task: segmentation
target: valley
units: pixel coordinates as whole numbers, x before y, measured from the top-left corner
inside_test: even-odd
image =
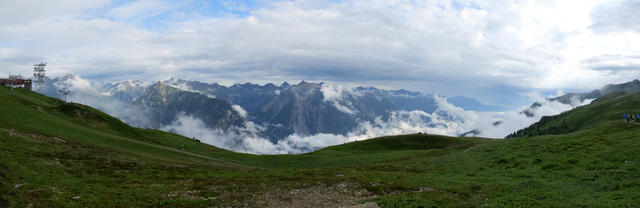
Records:
[[[273,208],[539,208],[640,208],[640,0],[533,1],[439,0],[423,1],[317,0],[1,0],[0,5],[0,208],[100,207]]]
[[[294,155],[259,155],[236,153],[211,146],[174,134],[130,127],[118,120],[87,106],[64,102],[24,90],[12,94],[8,88],[0,88],[1,105],[0,158],[2,204],[20,207],[27,206],[41,207],[93,205],[99,207],[280,207],[284,206],[337,207],[357,206],[374,203],[381,207],[422,207],[426,206],[453,207],[485,206],[494,207],[581,207],[632,207],[640,196],[638,171],[638,126],[628,126],[617,115],[627,111],[639,111],[640,97],[637,93],[620,93],[601,98],[596,102],[551,118],[573,124],[584,122],[582,115],[591,111],[597,119],[563,134],[498,140],[478,138],[461,138],[422,134],[391,136],[355,142],[329,147],[310,153]]]

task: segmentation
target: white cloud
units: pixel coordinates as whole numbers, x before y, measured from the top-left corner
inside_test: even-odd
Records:
[[[549,101],[536,92],[528,93],[532,100],[536,100],[542,105],[532,110],[533,118],[520,113],[530,107],[524,106],[517,110],[502,112],[480,112],[468,111],[448,103],[446,99],[434,94],[434,100],[438,103],[435,112],[427,113],[423,111],[401,111],[391,112],[389,118],[385,120],[378,118],[370,122],[366,121],[361,121],[357,128],[347,134],[341,135],[322,133],[308,136],[302,136],[295,133],[273,143],[269,139],[259,136],[267,127],[259,125],[249,121],[245,122],[244,127],[233,127],[227,130],[213,129],[208,128],[203,121],[191,115],[179,114],[171,124],[165,126],[159,129],[177,133],[198,139],[202,142],[235,151],[262,154],[302,153],[312,151],[332,145],[390,135],[412,134],[420,132],[443,135],[456,136],[475,129],[480,130],[480,136],[496,138],[501,138],[527,126],[539,120],[542,116],[555,115],[572,108],[590,103],[592,99],[581,102],[574,98],[571,104],[563,104],[556,101]],[[68,76],[55,86],[71,92],[69,100],[89,105],[102,110],[135,126],[142,127],[149,127],[148,113],[142,109],[103,96],[97,89],[97,85],[78,76]],[[352,93],[352,88],[336,85],[332,85],[326,89],[328,99],[341,99],[345,94]],[[240,106],[232,105],[233,109],[246,118],[246,112]],[[494,125],[495,121],[500,121],[500,125]],[[562,95],[563,91],[558,91],[558,95]]]
[[[332,103],[334,107],[338,110],[348,114],[356,114],[358,111],[352,107],[352,103],[346,98],[353,96],[357,97],[361,95],[359,92],[352,90],[354,88],[343,85],[327,83],[322,83],[320,90],[323,95],[323,101]]]
[[[551,95],[547,96],[547,98],[551,98],[558,97],[565,95],[564,91],[561,89],[559,89],[557,90],[555,95]]]
[[[146,128],[150,127],[149,114],[150,113],[140,107],[131,105],[131,103],[122,101],[105,96],[104,93],[99,92],[97,84],[85,79],[84,79],[77,75],[68,74],[60,81],[53,84],[62,93],[67,92],[67,101],[79,103],[91,106],[100,110],[125,122],[130,125],[138,127]],[[64,95],[60,93],[60,98],[64,100]]]
[[[237,105],[232,105],[232,109],[238,113],[241,117],[246,119],[248,114],[246,110],[244,110],[241,106]]]
[[[524,106],[518,109],[504,112],[485,112],[477,113],[476,120],[472,121],[472,128],[480,130],[481,134],[478,136],[493,138],[502,138],[516,131],[524,128],[540,120],[544,116],[549,116],[556,115],[561,113],[583,105],[589,104],[594,99],[588,99],[581,101],[574,97],[571,100],[571,104],[564,104],[557,101],[549,101],[545,99],[535,101],[542,105],[530,111],[534,116],[528,116],[522,112],[528,109],[531,110],[528,106]],[[492,123],[499,122],[497,126]]]
[[[232,139],[223,132],[219,130],[213,130],[208,128],[204,122],[194,117],[187,115],[183,114],[179,114],[176,118],[176,120],[171,124],[161,128],[161,130],[170,131],[178,133],[187,137],[190,137],[198,139],[201,141],[218,147],[227,148],[235,146]]]
[[[96,95],[101,94],[97,92],[96,88],[91,82],[76,75],[68,74],[61,78],[61,81],[54,83],[54,86],[59,90],[86,95]]]
[[[266,128],[251,122],[246,122],[244,128],[233,128],[227,131],[210,129],[199,119],[189,115],[182,114],[177,116],[175,122],[160,129],[178,133],[190,137],[196,138],[206,143],[234,151],[261,154],[275,154],[302,153],[312,151],[329,146],[355,141],[390,135],[410,134],[419,132],[448,135],[457,135],[465,132],[465,119],[472,119],[473,115],[465,114],[470,113],[452,105],[441,99],[442,103],[438,111],[430,114],[422,111],[402,111],[394,112],[386,122],[379,118],[372,122],[361,122],[355,130],[344,135],[323,133],[307,136],[301,136],[295,133],[273,143],[268,139],[258,136]],[[459,114],[453,116],[445,115],[444,112],[449,113],[454,112]]]
[[[210,98],[216,98],[216,96],[210,93],[206,92],[198,91],[199,90],[194,90],[191,86],[187,84],[187,80],[183,80],[177,79],[172,77],[172,78],[162,81],[163,82],[168,85],[175,88],[180,89],[180,90],[189,92],[198,93],[206,96]]]
[[[454,95],[478,96],[479,92],[502,90],[500,95],[485,93],[481,96],[502,96],[506,93],[517,98],[517,93],[504,88],[539,89],[546,90],[560,88],[593,89],[609,83],[628,81],[639,76],[637,57],[640,52],[640,38],[634,16],[635,1],[461,1],[440,0],[436,1],[277,1],[265,3],[263,7],[249,8],[245,15],[208,16],[174,1],[146,0],[135,1],[113,8],[108,7],[109,1],[12,1],[5,1],[0,11],[0,58],[0,74],[17,73],[29,74],[31,63],[48,60],[51,73],[58,74],[70,72],[87,76],[115,80],[134,79],[155,80],[171,75],[200,80],[230,83],[249,81],[259,83],[306,79],[352,83],[368,82],[377,85],[387,84],[394,88],[403,88]],[[186,15],[179,19],[152,19],[160,24],[149,28],[138,19],[172,14],[177,8]],[[350,112],[349,105],[338,103],[342,111]],[[92,15],[94,10],[106,11]],[[600,58],[616,56],[615,60]],[[230,5],[239,9],[243,5]]]
[[[613,1],[607,4],[603,4],[594,9],[591,15],[593,19],[593,24],[590,26],[596,31],[602,33],[606,33],[623,31],[640,32],[640,13],[637,11],[640,10],[640,2],[636,0],[622,0],[620,1]]]
[[[118,19],[129,19],[137,17],[143,18],[158,15],[171,10],[176,9],[174,4],[173,6],[170,2],[159,0],[137,0],[125,5],[111,9],[107,14]]]
[[[4,27],[43,21],[61,21],[68,20],[72,18],[80,18],[85,17],[84,11],[88,9],[94,9],[108,5],[111,0],[94,0],[88,1],[66,0],[57,0],[54,2],[47,0],[4,0],[1,2],[0,13],[0,26]]]

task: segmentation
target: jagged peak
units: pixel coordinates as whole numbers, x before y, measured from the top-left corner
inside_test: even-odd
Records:
[[[126,81],[111,82],[106,84],[117,85],[121,85],[125,84],[130,85],[143,85],[141,84],[145,83],[139,80],[124,80]]]
[[[169,86],[168,84],[164,82],[165,81],[167,81],[165,80],[163,81],[159,81],[153,82],[154,83],[150,86],[153,87],[158,87]]]
[[[411,91],[405,89],[401,89],[397,90],[390,90],[386,92],[389,92],[391,95],[396,96],[405,96],[410,97],[425,96],[427,96],[423,94],[423,93]]]
[[[74,80],[78,77],[77,76],[71,73],[68,73],[64,75],[59,77],[59,80]]]
[[[309,82],[307,82],[303,80],[301,82],[297,84],[292,86],[293,88],[298,89],[303,89],[307,90],[318,89],[322,86],[317,83]]]
[[[139,80],[124,80],[126,81],[110,82],[106,83],[102,86],[105,88],[110,89],[116,89],[121,90],[124,88],[133,88],[140,87],[144,86],[144,82],[143,82]]]
[[[267,87],[271,88],[272,87],[276,87],[276,85],[272,83],[267,83],[263,85],[251,83],[252,82],[247,82],[243,83],[236,83],[230,86],[230,87],[235,88],[256,88]]]
[[[162,82],[171,83],[185,82],[188,81],[188,80],[180,78],[177,78],[173,76],[172,75],[169,79],[161,80]]]
[[[259,85],[251,83],[252,82],[246,82],[242,84],[239,85],[243,87],[252,86],[259,86]]]
[[[243,83],[237,83],[229,87],[232,88],[257,88],[264,87],[258,84],[254,84],[250,82],[247,82]]]

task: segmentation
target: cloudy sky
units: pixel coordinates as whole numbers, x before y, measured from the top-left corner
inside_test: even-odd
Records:
[[[307,80],[324,81],[391,88],[402,88],[424,92],[473,97],[488,104],[516,106],[529,102],[525,96],[531,92],[554,93],[559,89],[566,91],[588,91],[609,83],[626,82],[640,77],[640,1],[535,1],[465,0],[397,1],[357,0],[269,1],[190,0],[182,1],[142,0],[135,1],[105,0],[2,0],[0,5],[0,76],[19,73],[29,75],[33,63],[46,61],[52,76],[73,73],[92,80],[116,81],[136,79],[146,81],[165,79],[172,76],[219,83],[253,82],[258,83]]]

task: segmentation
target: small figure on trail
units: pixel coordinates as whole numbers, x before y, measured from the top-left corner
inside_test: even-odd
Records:
[[[628,124],[630,121],[630,119],[628,114],[627,113],[623,113],[623,117],[627,122]]]

